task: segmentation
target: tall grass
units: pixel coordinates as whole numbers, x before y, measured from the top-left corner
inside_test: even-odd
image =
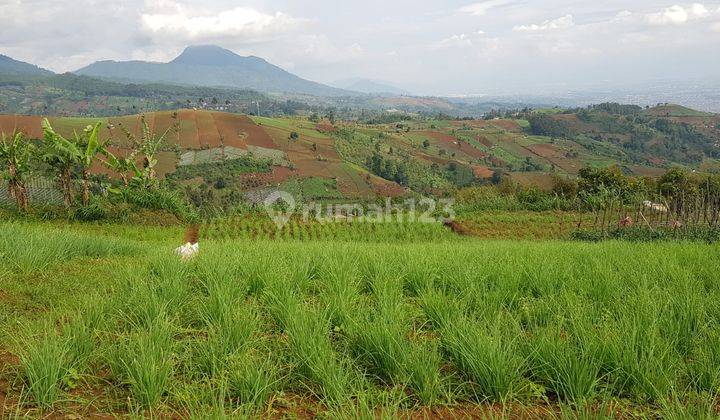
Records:
[[[21,223],[0,223],[0,266],[8,267],[12,272],[26,274],[44,271],[56,265],[77,257],[89,257],[96,258],[114,255],[131,255],[138,249],[128,241],[117,239],[78,234],[66,229],[60,229]]]
[[[310,404],[339,417],[417,414],[420,410],[450,402],[464,407],[470,404],[545,404],[549,412],[582,418],[609,411],[650,417],[715,414],[709,402],[720,386],[720,277],[720,249],[710,245],[659,243],[469,242],[400,244],[255,240],[203,242],[201,255],[192,261],[181,262],[169,249],[154,250],[148,245],[101,245],[92,251],[73,251],[79,256],[94,256],[100,264],[117,264],[111,279],[86,280],[87,294],[71,294],[41,316],[53,322],[42,334],[23,334],[24,341],[12,350],[22,357],[20,371],[33,404],[50,407],[63,400],[69,372],[74,370],[107,385],[107,406],[143,406],[175,413],[259,416]],[[28,277],[14,266],[1,282],[24,282]],[[134,262],[109,257],[137,252]],[[38,315],[20,311],[15,317],[28,320]],[[48,245],[47,255],[59,255],[55,245]],[[38,241],[50,234],[37,227]]]
[[[22,340],[19,354],[21,367],[27,382],[28,391],[33,402],[39,406],[46,408],[52,407],[61,396],[63,391],[63,381],[67,376],[71,368],[71,362],[70,347],[66,338],[54,333],[49,325],[50,330],[35,339]]]
[[[157,405],[167,390],[173,371],[173,334],[169,324],[162,322],[158,322],[153,326],[146,330],[133,333],[122,339],[116,346],[111,355],[110,365],[115,376],[130,387],[131,394],[136,401],[145,407],[153,407]]]

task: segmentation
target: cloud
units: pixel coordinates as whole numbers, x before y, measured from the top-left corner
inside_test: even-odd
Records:
[[[485,35],[485,32],[481,30],[478,30],[474,32],[469,34],[464,33],[460,34],[456,34],[435,43],[431,45],[431,48],[436,49],[441,49],[461,47],[472,47],[474,44],[474,40]]]
[[[515,1],[511,0],[487,0],[467,5],[457,10],[462,13],[470,14],[474,16],[483,16],[492,9],[512,4]]]
[[[210,14],[194,11],[176,3],[169,2],[174,10],[169,13],[142,13],[141,18],[144,29],[150,34],[163,37],[172,36],[190,40],[232,37],[240,37],[248,39],[254,39],[266,37],[286,32],[297,27],[305,21],[280,12],[269,14],[247,7],[239,7]]]
[[[545,21],[540,24],[522,25],[516,26],[512,29],[515,31],[524,32],[530,32],[551,30],[564,29],[571,27],[575,25],[573,16],[569,14],[558,18]]]
[[[472,41],[469,35],[462,33],[464,34],[459,34],[453,35],[438,42],[434,46],[441,49],[443,48],[460,47],[472,47]]]
[[[679,5],[674,5],[670,7],[666,8],[659,12],[646,15],[646,20],[648,24],[657,26],[670,25],[681,25],[693,20],[707,16],[709,13],[708,9],[702,4],[698,3],[694,3],[688,7],[684,7]]]
[[[712,31],[720,33],[720,22],[715,22],[711,27],[711,29]]]

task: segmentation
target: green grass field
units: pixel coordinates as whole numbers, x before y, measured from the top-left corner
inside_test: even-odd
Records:
[[[720,381],[720,278],[720,250],[716,246],[685,243],[586,243],[551,241],[497,241],[445,236],[432,242],[418,239],[362,241],[320,237],[312,241],[252,239],[201,240],[201,256],[185,263],[172,253],[182,229],[6,222],[0,228],[0,417],[124,416],[147,415],[187,418],[301,417],[350,418],[445,417],[576,418],[623,417],[713,418]]]

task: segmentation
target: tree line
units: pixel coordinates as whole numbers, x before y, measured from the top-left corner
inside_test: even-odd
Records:
[[[2,133],[0,137],[0,170],[7,183],[9,196],[15,200],[18,208],[24,212],[28,212],[29,198],[27,182],[30,177],[37,174],[49,175],[54,178],[63,196],[64,205],[69,209],[79,202],[83,206],[89,206],[91,199],[91,169],[98,162],[119,175],[122,182],[123,190],[112,190],[117,193],[123,193],[141,190],[156,190],[159,186],[156,170],[158,154],[166,142],[166,138],[171,131],[176,129],[175,125],[162,133],[157,133],[152,130],[143,116],[141,120],[141,131],[138,137],[122,126],[119,127],[125,136],[131,151],[125,156],[115,155],[109,149],[111,138],[102,138],[101,133],[102,123],[99,122],[69,136],[61,135],[45,118],[42,123],[43,139],[31,139],[21,131],[16,131],[9,135]],[[80,191],[75,190],[79,183]]]

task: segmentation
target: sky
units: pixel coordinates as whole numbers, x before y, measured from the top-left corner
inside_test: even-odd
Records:
[[[615,88],[632,83],[661,80],[717,80],[720,84],[720,0],[699,2],[640,0],[487,0],[481,1],[463,0],[261,0],[243,1],[221,0],[135,0],[119,1],[81,0],[0,0],[0,53],[59,72],[73,71],[100,59],[170,61],[189,45],[215,44],[245,55],[257,55],[304,78],[326,83],[353,77],[384,81],[420,94],[466,95],[492,93],[525,93],[547,89],[581,89],[589,86]]]

